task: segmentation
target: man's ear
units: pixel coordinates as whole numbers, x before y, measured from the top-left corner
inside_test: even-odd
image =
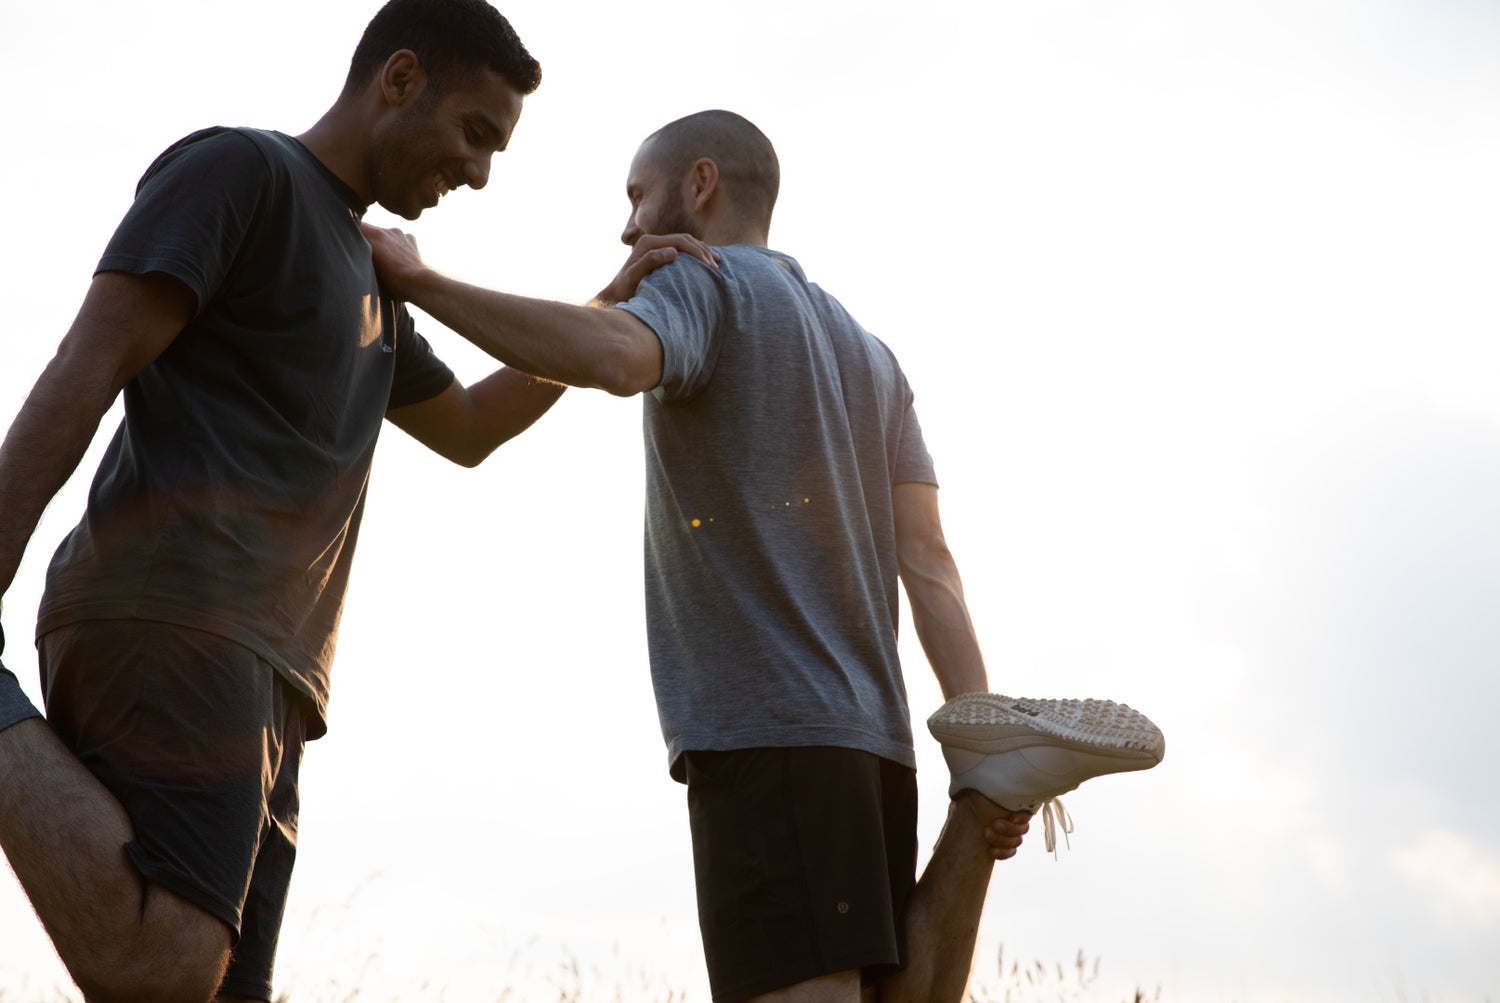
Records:
[[[712,159],[704,157],[697,160],[692,166],[688,180],[690,187],[689,191],[694,211],[701,212],[719,188],[720,174],[716,163]]]
[[[395,51],[388,59],[381,72],[380,83],[382,93],[387,103],[398,107],[407,105],[419,95],[426,84],[425,72],[414,52],[408,49]]]

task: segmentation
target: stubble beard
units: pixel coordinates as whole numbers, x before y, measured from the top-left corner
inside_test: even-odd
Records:
[[[662,214],[650,232],[650,235],[661,236],[681,233],[688,234],[700,240],[704,237],[699,231],[684,201],[677,204],[669,211]]]

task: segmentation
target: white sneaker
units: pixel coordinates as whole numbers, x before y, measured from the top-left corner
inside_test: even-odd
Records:
[[[1031,700],[990,693],[966,693],[947,702],[928,719],[929,730],[940,743],[951,773],[950,797],[970,788],[1007,810],[1036,812],[1041,807],[1051,837],[1051,801],[1091,778],[1105,774],[1148,769],[1162,762],[1165,746],[1163,733],[1145,716],[1125,705],[1103,700]],[[1065,832],[1071,831],[1071,820],[1058,802],[1056,809]]]

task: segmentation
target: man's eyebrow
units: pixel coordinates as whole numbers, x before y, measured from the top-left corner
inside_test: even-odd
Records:
[[[483,134],[483,138],[498,150],[504,150],[506,145],[502,140],[503,132],[493,118],[486,111],[475,109],[471,114],[471,120]]]

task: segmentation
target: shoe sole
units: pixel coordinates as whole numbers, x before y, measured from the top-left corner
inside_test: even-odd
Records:
[[[949,701],[928,719],[928,728],[941,745],[976,753],[997,754],[1043,745],[1120,759],[1119,769],[1148,769],[1163,761],[1165,746],[1164,734],[1143,714],[1125,705],[1106,700],[1035,700],[990,693],[968,693]]]

